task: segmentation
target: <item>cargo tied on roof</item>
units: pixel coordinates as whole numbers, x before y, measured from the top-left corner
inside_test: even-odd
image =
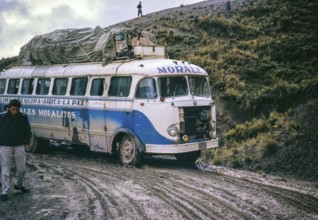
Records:
[[[94,62],[102,62],[103,65],[110,63],[114,60],[130,58],[134,57],[134,47],[139,45],[144,46],[155,46],[156,42],[156,39],[154,35],[148,32],[139,30],[135,28],[104,29],[100,27],[96,27],[95,29],[90,28],[74,29],[61,29],[45,34],[36,36],[20,49],[19,60],[22,65],[40,65],[77,63]]]

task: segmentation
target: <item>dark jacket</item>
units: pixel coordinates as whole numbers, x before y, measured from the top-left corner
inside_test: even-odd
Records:
[[[32,136],[32,134],[30,126],[27,115],[23,113],[18,113],[15,117],[11,116],[9,112],[4,112],[0,114],[0,145],[5,146],[18,146],[28,144]]]

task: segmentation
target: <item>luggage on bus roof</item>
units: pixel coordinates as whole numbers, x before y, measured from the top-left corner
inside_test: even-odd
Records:
[[[98,26],[94,29],[90,28],[74,29],[59,29],[46,34],[36,36],[32,39],[20,49],[19,58],[22,65],[62,64],[73,63],[96,62],[102,62],[104,66],[117,58],[126,57],[131,58],[133,55],[133,48],[136,44],[146,46],[154,46],[156,43],[156,39],[154,35],[148,32],[139,30],[136,28],[124,28],[116,29],[102,28]]]

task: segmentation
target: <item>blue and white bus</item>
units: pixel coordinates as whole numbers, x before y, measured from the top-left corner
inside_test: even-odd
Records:
[[[0,108],[2,109],[13,99],[19,99],[22,104],[21,111],[28,115],[34,137],[32,146],[25,149],[30,152],[39,152],[46,148],[52,140],[58,142],[88,146],[91,151],[118,154],[121,162],[126,165],[137,165],[141,160],[143,155],[172,154],[179,160],[193,163],[200,155],[201,150],[217,147],[215,102],[212,98],[207,71],[189,62],[167,59],[162,56],[146,56],[145,48],[139,48],[140,53],[137,59],[120,60],[104,66],[100,63],[91,63],[56,65],[24,66],[17,66],[0,72]]]

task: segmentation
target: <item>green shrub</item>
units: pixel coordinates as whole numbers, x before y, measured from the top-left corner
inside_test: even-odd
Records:
[[[258,119],[255,118],[250,121],[243,124],[239,124],[234,127],[236,128],[231,129],[227,132],[224,134],[224,138],[228,141],[230,142],[232,141],[239,142],[247,140],[249,138],[255,137],[261,132],[267,132],[269,129],[269,125],[267,122],[264,118]]]
[[[222,163],[222,158],[219,156],[215,156],[213,159],[212,163],[215,165],[221,165]]]
[[[257,150],[257,159],[261,159],[262,158],[266,155],[268,155],[276,152],[278,148],[278,144],[276,140],[272,137],[269,135],[265,135],[261,137],[258,144],[256,148]]]

